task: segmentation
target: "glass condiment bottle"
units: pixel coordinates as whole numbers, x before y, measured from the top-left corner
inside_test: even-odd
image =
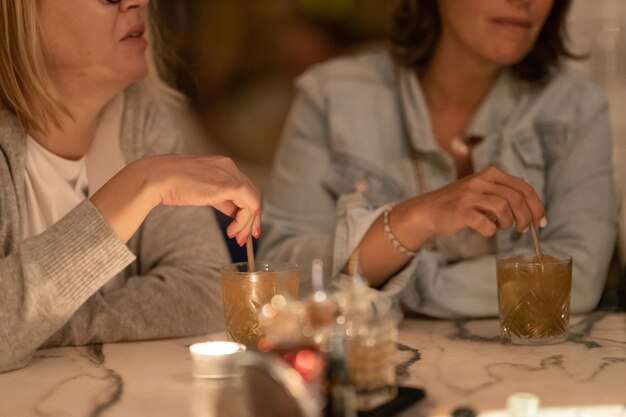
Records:
[[[258,344],[258,350],[262,352],[271,353],[280,357],[297,370],[305,381],[315,386],[319,390],[324,367],[324,358],[318,347],[304,333],[308,317],[305,303],[295,300],[287,300],[278,295],[273,297],[272,301],[263,307],[259,319],[259,323],[263,328],[265,334]]]
[[[369,287],[367,281],[358,274],[358,269],[353,267],[351,271],[357,271],[357,273],[349,277],[344,277],[344,281],[340,285],[342,294],[340,303],[347,339],[347,363],[349,372],[357,394],[357,407],[359,411],[369,411],[395,398],[398,393],[395,370],[396,343],[397,337],[397,316],[391,307],[384,309],[374,308],[381,305],[391,306],[391,301],[381,299],[385,296]]]
[[[338,309],[336,304],[324,289],[323,278],[323,262],[319,259],[315,259],[312,263],[312,283],[313,293],[305,300],[308,316],[308,322],[303,332],[312,339],[313,343],[325,352],[328,350],[328,340],[330,329],[336,324],[336,320],[338,313]]]
[[[346,340],[344,328],[336,327],[331,332],[329,338],[329,348],[326,372],[326,386],[327,398],[324,417],[357,417],[357,403],[355,387],[352,383],[346,363]]]

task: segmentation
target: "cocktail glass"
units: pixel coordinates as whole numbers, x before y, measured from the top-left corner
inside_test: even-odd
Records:
[[[504,340],[513,344],[532,345],[560,343],[567,340],[568,334],[572,272],[572,257],[563,255],[551,254],[543,252],[540,260],[534,253],[497,256],[496,261],[500,327]]]
[[[223,266],[221,270],[221,282],[225,316],[226,329],[231,338],[236,342],[249,346],[255,346],[264,332],[259,324],[258,317],[262,307],[270,301],[274,295],[278,294],[298,298],[299,285],[298,270],[296,265],[276,262],[255,262],[255,272],[249,272],[247,261]]]

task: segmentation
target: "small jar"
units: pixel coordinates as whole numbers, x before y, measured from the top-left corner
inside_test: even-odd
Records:
[[[389,314],[382,317],[374,317],[367,320],[351,319],[346,324],[347,346],[347,364],[351,379],[355,387],[357,396],[357,408],[361,411],[368,411],[395,398],[398,393],[396,378],[396,363],[395,359],[398,328],[395,316]]]
[[[356,390],[357,400],[357,407],[359,411],[369,411],[395,398],[398,393],[395,368],[396,344],[398,329],[398,314],[391,299],[381,293],[370,288],[362,277],[357,275],[343,279],[339,284],[340,290],[337,297],[342,316],[338,321],[344,321],[345,330],[347,341],[347,365],[351,380]]]

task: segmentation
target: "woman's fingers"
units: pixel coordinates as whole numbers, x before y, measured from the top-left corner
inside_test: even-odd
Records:
[[[234,218],[227,228],[226,232],[229,238],[235,238],[240,247],[244,245],[251,235],[258,239],[260,231],[260,193],[248,178],[233,166],[232,174],[236,179],[237,186],[232,190],[223,194],[223,198],[227,200],[219,204],[228,204],[231,211],[230,216]]]
[[[252,236],[256,239],[258,239],[260,235],[261,231],[261,222],[260,215],[258,215],[254,217],[254,219],[252,229]]]
[[[465,196],[460,200],[463,206],[473,208],[490,220],[495,223],[498,229],[507,229],[515,224],[518,231],[523,232],[528,226],[535,215],[530,206],[534,206],[536,214],[541,220],[544,212],[543,206],[534,190],[524,181],[518,178],[507,175],[495,168],[479,172],[474,178],[469,179],[467,187],[464,192]],[[474,216],[475,223],[482,218]]]
[[[243,208],[238,211],[234,219],[230,224],[227,229],[227,235],[231,238],[238,236],[244,232],[243,234],[250,234],[250,228],[252,224],[252,219],[253,217],[250,212],[247,208]]]
[[[541,220],[545,217],[545,212],[543,204],[536,192],[527,182],[520,178],[509,175],[494,167],[489,167],[482,171],[481,172],[496,185],[502,185],[512,189],[521,194],[527,207],[532,215],[532,218],[536,224],[540,224]]]
[[[252,215],[248,209],[240,209],[237,213],[234,219],[227,228],[227,235],[231,238],[235,238],[240,246],[243,246],[250,237],[258,238],[260,234],[260,215]]]
[[[533,215],[523,195],[518,190],[505,186],[497,184],[493,184],[490,191],[488,191],[491,195],[498,196],[507,202],[508,209],[512,214],[518,232],[523,232],[528,227],[531,222]],[[513,224],[509,224],[506,228],[511,227]]]
[[[260,216],[260,194],[258,190],[246,176],[238,170],[234,164],[226,164],[226,174],[231,176],[233,185],[232,187],[224,187],[221,191],[217,193],[217,199],[222,201],[215,203],[210,202],[211,205],[223,207],[228,210],[227,214],[234,218],[227,228],[226,233],[231,238],[235,238],[241,247],[246,242],[249,236],[254,234],[259,228],[260,224],[259,220],[254,221]]]
[[[507,174],[494,167],[490,167],[465,178],[423,195],[415,199],[416,206],[421,213],[421,218],[431,219],[426,230],[432,235],[452,236],[466,227],[472,228],[484,236],[492,236],[498,229],[502,230],[510,228],[515,224],[519,232],[523,232],[533,220],[543,227],[542,220],[545,214],[543,204],[534,189],[522,179]],[[422,225],[426,224],[423,220]]]
[[[240,245],[244,245],[250,235],[258,237],[260,233],[260,215],[261,195],[250,179],[238,168],[232,159],[221,156],[201,157],[170,154],[147,157],[143,159],[141,164],[142,168],[137,175],[147,176],[150,185],[149,190],[153,192],[148,196],[152,207],[157,204],[189,206],[211,206],[234,219],[228,227],[226,232],[230,238],[236,238]],[[151,172],[156,174],[146,175]]]
[[[232,201],[223,201],[225,202],[217,203],[213,204],[213,207],[229,217],[234,218],[237,213],[239,209]]]
[[[499,196],[487,194],[477,194],[473,193],[465,198],[465,206],[464,210],[471,209],[471,210],[479,213],[483,217],[494,225],[493,234],[498,229],[502,229],[502,230],[510,228],[514,222],[513,214],[510,209],[509,204],[505,199]],[[473,215],[469,216],[472,218],[472,223],[482,219]]]
[[[487,215],[475,209],[469,209],[464,212],[465,226],[473,229],[485,237],[493,236],[496,232],[498,228],[496,224],[491,220],[487,216]]]

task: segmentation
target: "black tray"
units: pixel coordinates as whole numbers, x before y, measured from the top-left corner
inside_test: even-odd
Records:
[[[366,412],[360,411],[358,414],[359,417],[391,417],[396,415],[410,406],[423,399],[426,395],[425,391],[419,388],[403,387],[399,387],[397,397],[390,401],[372,410]]]

